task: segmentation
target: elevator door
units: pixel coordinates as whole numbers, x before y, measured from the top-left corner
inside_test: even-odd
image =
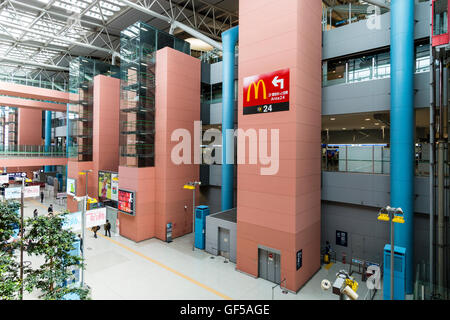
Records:
[[[280,255],[279,254],[263,249],[259,249],[259,277],[277,284],[280,284],[281,280]]]
[[[229,259],[230,255],[230,232],[228,229],[220,228],[219,226],[219,255],[220,255],[228,259]]]

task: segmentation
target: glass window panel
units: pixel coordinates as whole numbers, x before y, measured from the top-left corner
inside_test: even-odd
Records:
[[[346,81],[346,61],[329,61],[328,63],[327,78],[327,84],[330,85],[345,83]]]
[[[429,72],[430,68],[430,48],[429,44],[425,44],[427,45],[418,45],[416,48],[416,73]]]
[[[381,79],[385,78],[390,77],[390,52],[382,52],[384,53],[380,53],[375,56],[375,73],[374,77],[377,79]]]
[[[438,0],[434,2],[434,13],[433,34],[435,35],[439,35],[448,33],[448,4],[447,0]]]
[[[373,65],[373,56],[364,56],[360,58],[350,59],[348,63],[348,83],[366,81],[372,79]]]
[[[205,83],[201,83],[201,99],[202,103],[210,102],[211,98],[211,85]]]
[[[222,99],[222,83],[220,83],[212,85],[212,99],[211,103],[217,103],[221,101]]]

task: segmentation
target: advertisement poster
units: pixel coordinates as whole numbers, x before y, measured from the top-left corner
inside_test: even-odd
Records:
[[[104,200],[112,198],[111,197],[111,186],[110,188],[111,182],[111,173],[107,172],[99,171],[98,176],[98,182],[99,184],[98,189],[99,195],[98,195],[100,200]]]
[[[76,194],[76,180],[74,179],[68,178],[67,181],[67,194],[70,195],[75,196]]]
[[[87,228],[91,228],[95,226],[101,226],[105,224],[106,224],[106,208],[100,208],[98,209],[90,210],[86,212],[86,219],[85,224]]]
[[[85,225],[86,228],[91,228],[95,226],[101,226],[106,224],[106,208],[100,208],[98,209],[90,210],[86,212],[86,216]],[[66,215],[64,220],[63,227],[64,231],[69,229],[75,232],[81,230],[82,223],[81,219],[82,219],[82,212],[77,212]]]
[[[111,200],[118,201],[118,174],[116,173],[101,171],[99,171],[98,177],[98,181],[99,187],[98,185],[99,194],[98,194],[100,201]]]
[[[290,69],[283,69],[272,73],[262,74],[244,78],[243,103],[243,115],[271,113],[289,110],[290,92]]]
[[[114,173],[112,173],[111,176],[111,200],[118,201],[119,182],[118,174]]]
[[[7,184],[9,183],[9,176],[7,175],[0,175],[0,185]]]
[[[134,209],[135,211],[134,205],[135,207],[135,193],[130,191],[124,190],[119,189],[118,210],[127,214],[133,215],[135,214]]]
[[[6,200],[15,199],[20,199],[21,197],[21,187],[18,187],[14,188],[5,188],[5,194],[4,192],[5,198]],[[40,187],[38,186],[30,186],[24,188],[24,198],[28,198],[39,197],[40,193]]]

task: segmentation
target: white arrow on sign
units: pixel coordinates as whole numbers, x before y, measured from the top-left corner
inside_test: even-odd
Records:
[[[276,87],[278,87],[278,84],[281,84],[281,89],[284,89],[284,79],[278,79],[278,76],[277,76],[273,79],[272,84]]]

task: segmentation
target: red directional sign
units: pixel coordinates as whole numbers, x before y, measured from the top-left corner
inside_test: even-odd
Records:
[[[243,102],[243,114],[245,115],[252,114],[277,112],[289,110],[290,74],[289,68],[270,73],[248,77],[244,78]]]

